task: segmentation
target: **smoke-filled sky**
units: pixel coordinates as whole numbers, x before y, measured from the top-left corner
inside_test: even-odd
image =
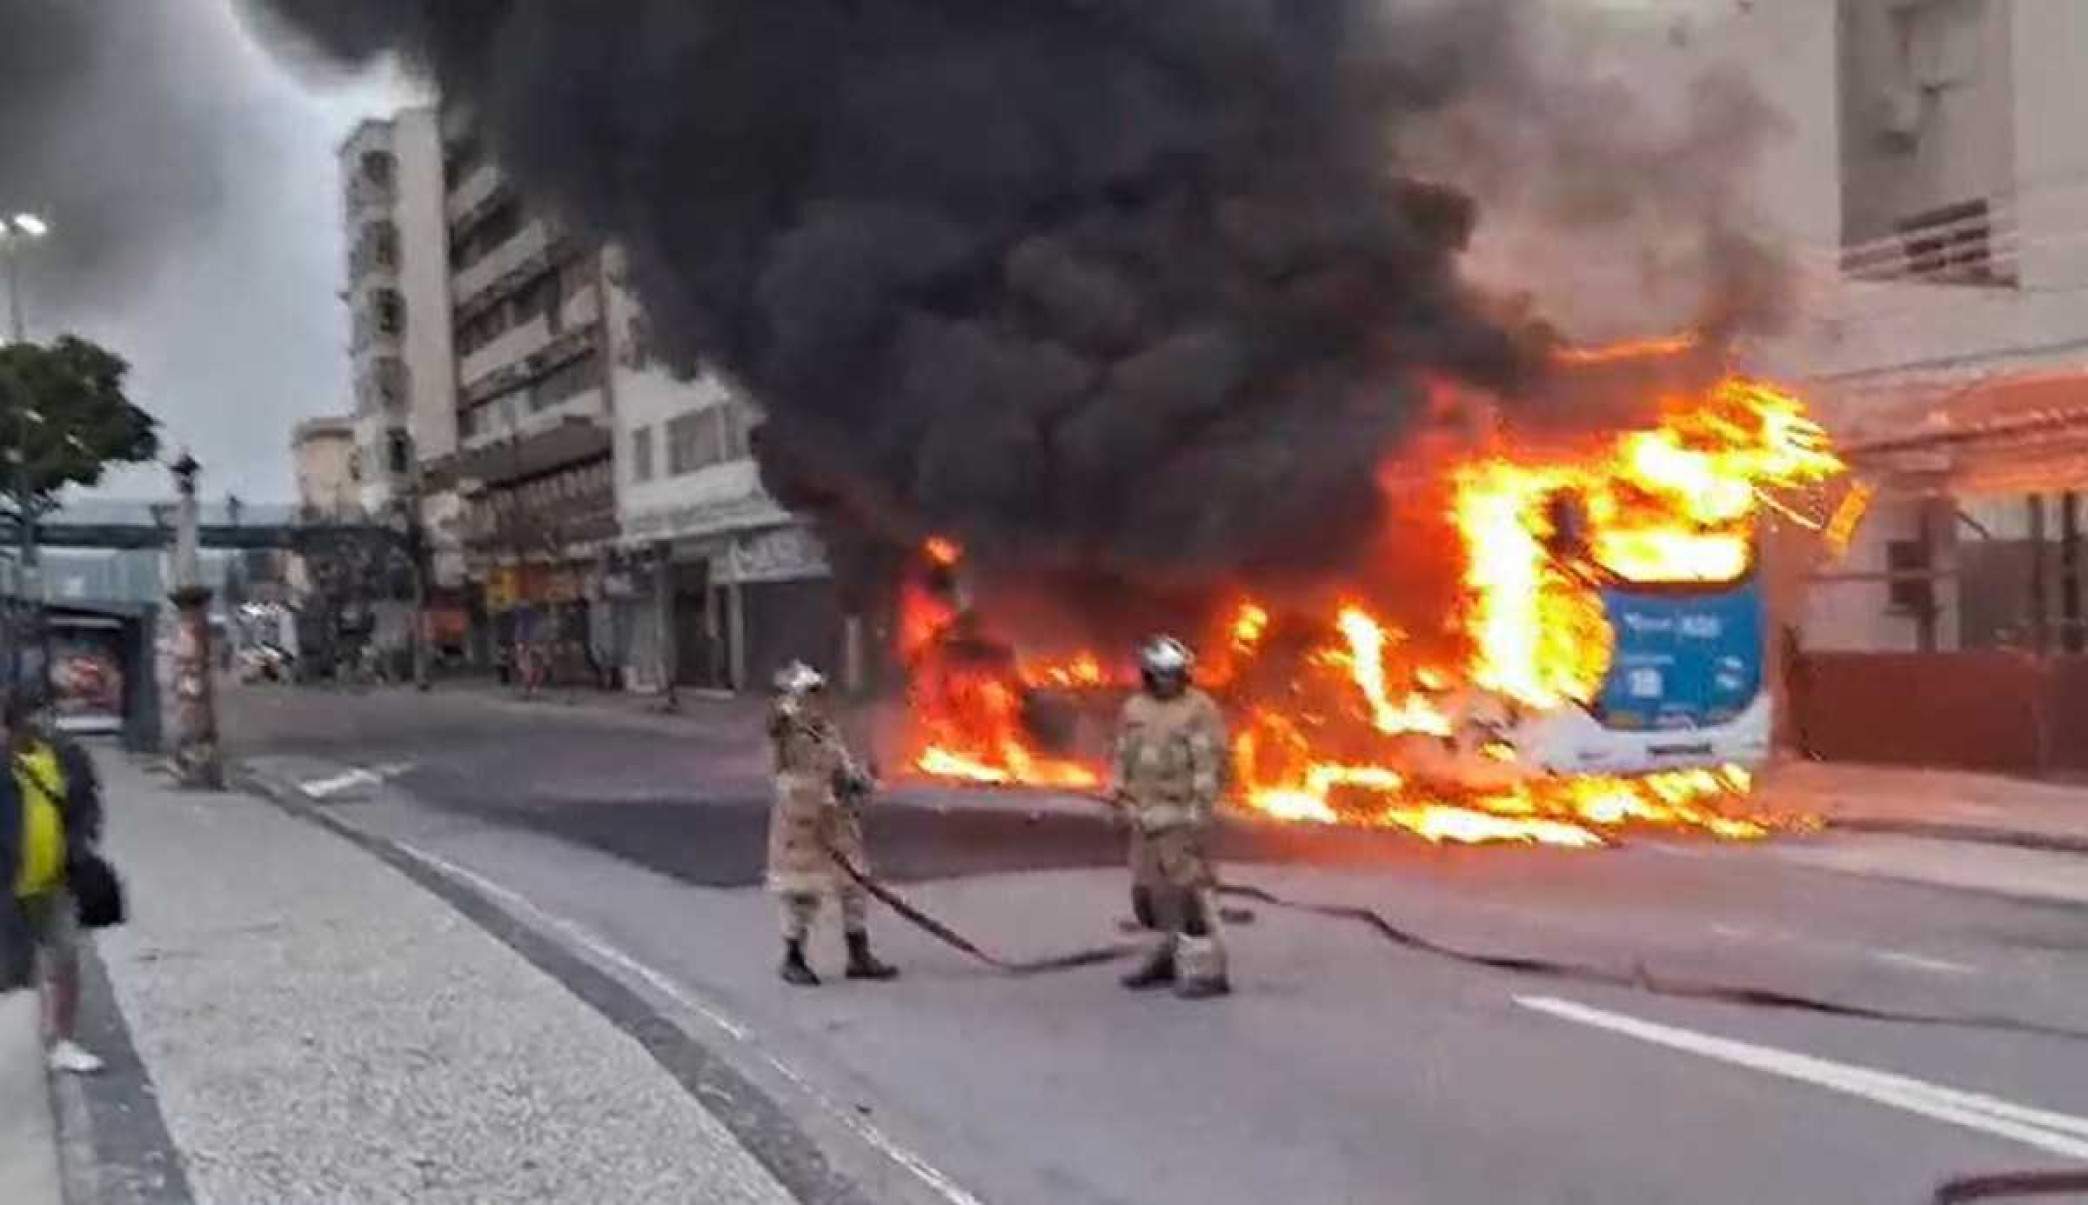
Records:
[[[1676,121],[1628,122],[1629,72],[1615,87],[1575,77],[1576,55],[1550,53],[1549,22],[1577,6],[1515,0],[319,0],[262,0],[343,64],[403,52],[482,116],[491,145],[525,190],[627,249],[634,284],[671,359],[721,370],[755,395],[768,414],[760,447],[765,479],[783,501],[822,516],[833,548],[905,546],[934,530],[959,536],[982,562],[1107,571],[1146,585],[1338,569],[1380,525],[1379,465],[1423,422],[1436,380],[1484,386],[1555,422],[1564,407],[1544,368],[1553,330],[1510,290],[1474,288],[1462,260],[1490,204],[1565,238],[1577,227],[1641,229],[1688,252],[1662,255],[1659,275],[1692,284],[1681,319],[1732,331],[1767,314],[1775,274],[1734,233],[1719,172],[1742,157],[1766,121],[1742,89],[1701,89]]]
[[[356,119],[408,99],[389,71],[296,75],[254,41],[229,0],[0,0],[0,210],[41,212],[56,229],[26,253],[22,274],[30,338],[42,340],[68,329],[105,343],[133,361],[132,398],[164,421],[169,449],[188,444],[204,464],[206,488],[259,500],[287,500],[293,491],[287,444],[291,426],[304,415],[344,409],[349,401],[345,311],[336,296],[345,274],[334,147]],[[168,490],[164,471],[148,467],[114,475],[104,490],[122,496],[158,495]]]

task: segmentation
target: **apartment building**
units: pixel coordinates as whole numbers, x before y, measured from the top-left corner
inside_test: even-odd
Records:
[[[1812,258],[1802,325],[1790,346],[1880,498],[1847,559],[1816,581],[1803,628],[1808,645],[1822,649],[1929,651],[2009,647],[2080,651],[2084,644],[2078,491],[2088,480],[2088,201],[2088,144],[2078,133],[2088,116],[2088,6],[2061,0],[1838,0],[1836,18],[1834,158],[1818,164],[1839,178],[1841,237],[1834,259]]]
[[[843,672],[843,621],[823,550],[814,535],[764,492],[751,451],[751,435],[761,416],[751,402],[714,374],[683,381],[668,371],[649,347],[646,317],[621,281],[620,256],[614,247],[607,253],[606,274],[615,415],[617,512],[621,537],[610,571],[603,575],[603,594],[615,618],[617,653],[628,687],[654,691],[668,684],[719,689],[762,688],[785,661],[800,658]]]
[[[599,251],[519,193],[487,153],[467,108],[450,104],[441,114],[454,393],[455,452],[441,462],[437,478],[456,486],[463,562],[488,656],[523,640],[549,656],[552,675],[564,681],[598,681],[606,667],[607,615],[593,603],[601,559],[616,537],[611,416]]]
[[[436,112],[423,106],[358,124],[339,150],[349,253],[344,297],[349,309],[355,433],[360,482],[358,503],[366,514],[380,515],[415,495],[418,461],[447,455],[455,443],[454,377],[450,339],[448,279],[442,218],[443,176]]]

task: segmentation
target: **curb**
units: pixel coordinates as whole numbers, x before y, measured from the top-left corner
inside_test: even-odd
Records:
[[[1827,820],[1825,830],[1831,832],[1896,835],[1997,846],[2088,857],[2088,838],[1990,827],[1909,820],[1849,818]]]
[[[825,1154],[786,1109],[709,1045],[696,1038],[625,983],[472,886],[440,872],[389,839],[362,830],[327,812],[295,787],[249,768],[243,761],[227,764],[228,785],[343,837],[425,889],[576,996],[640,1046],[690,1096],[720,1122],[795,1200],[810,1205],[871,1205],[872,1198],[834,1169]]]

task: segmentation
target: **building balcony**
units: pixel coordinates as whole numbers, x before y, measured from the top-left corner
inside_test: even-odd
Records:
[[[512,278],[514,286],[550,267],[551,236],[544,223],[532,220],[513,237],[470,265],[459,270],[452,277],[451,293],[460,318],[467,317],[480,303],[482,295],[493,291],[506,278]]]
[[[468,169],[461,180],[455,181],[445,200],[445,218],[452,226],[463,224],[466,218],[487,208],[500,196],[505,184],[504,176],[496,164],[490,160],[482,159]]]
[[[356,174],[350,178],[346,188],[346,205],[349,216],[356,219],[390,212],[397,204],[397,191],[394,183]]]
[[[541,315],[508,330],[461,358],[459,368],[463,396],[473,399],[503,390],[509,378],[526,379],[531,372],[526,366],[530,357],[541,353],[553,342],[548,325]]]

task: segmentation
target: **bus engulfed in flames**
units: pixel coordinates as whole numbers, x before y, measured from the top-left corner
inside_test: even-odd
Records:
[[[1761,382],[1729,377],[1699,394],[1664,401],[1657,424],[1558,452],[1487,447],[1415,478],[1409,465],[1387,467],[1386,494],[1430,498],[1460,590],[1438,630],[1411,632],[1387,617],[1400,612],[1360,588],[1314,611],[1258,597],[1239,597],[1201,638],[1202,680],[1224,704],[1234,733],[1232,795],[1239,806],[1278,820],[1403,828],[1431,841],[1599,846],[1622,829],[1675,826],[1729,839],[1755,839],[1792,822],[1751,806],[1749,770],[1768,754],[1770,704],[1761,679],[1761,601],[1754,573],[1759,521],[1778,491],[1819,484],[1843,468],[1798,398]],[[1101,756],[1045,755],[1036,739],[1030,701],[1044,693],[1119,693],[1135,682],[1129,664],[1089,649],[1026,659],[976,636],[977,618],[945,592],[911,585],[901,599],[901,651],[911,671],[909,761],[920,774],[951,780],[1089,790],[1107,779]],[[1706,708],[1683,715],[1658,704],[1665,652],[1624,655],[1619,642],[1708,635],[1726,637],[1721,655],[1702,655]],[[960,550],[938,537],[923,557],[945,575],[959,570]],[[1386,540],[1429,538],[1400,526]]]

